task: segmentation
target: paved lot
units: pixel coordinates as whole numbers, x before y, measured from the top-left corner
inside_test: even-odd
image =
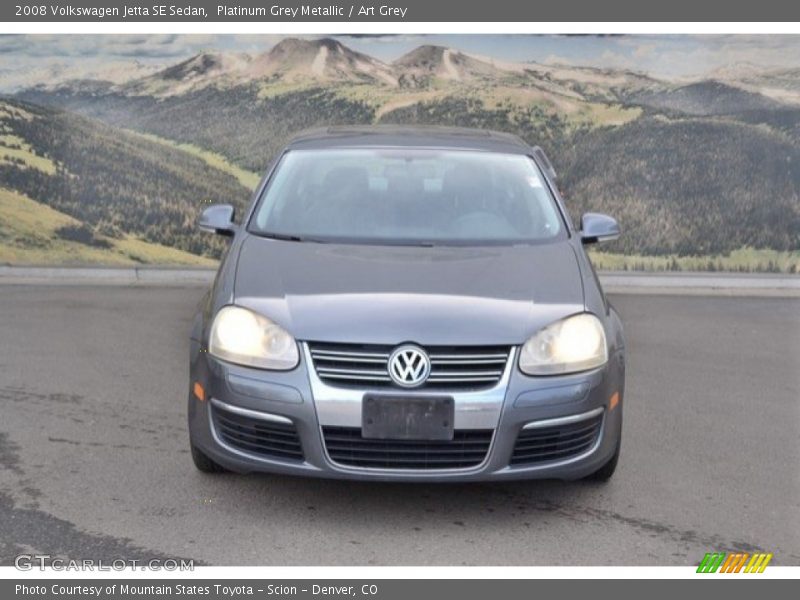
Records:
[[[346,483],[267,476],[203,476],[192,469],[185,424],[186,332],[201,288],[0,286],[0,564],[10,564],[17,553],[34,551],[76,558],[116,558],[185,557],[212,564],[448,564],[693,564],[708,550],[760,549],[775,553],[774,564],[800,564],[800,299],[625,295],[612,297],[626,324],[629,340],[629,375],[622,460],[615,479],[608,485],[549,482],[446,486]]]

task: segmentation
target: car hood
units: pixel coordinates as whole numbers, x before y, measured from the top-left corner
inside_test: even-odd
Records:
[[[560,318],[584,310],[584,297],[577,259],[569,243],[470,248],[447,246],[429,247],[348,245],[282,241],[250,236],[243,243],[238,260],[234,291],[236,304],[253,309],[280,324],[299,340],[350,343],[396,344],[411,341],[426,345],[465,345],[520,344],[540,328]]]

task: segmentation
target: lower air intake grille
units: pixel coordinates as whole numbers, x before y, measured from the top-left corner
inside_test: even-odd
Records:
[[[343,465],[367,468],[394,469],[417,469],[422,470],[467,468],[476,466],[484,461],[490,446],[493,430],[455,430],[453,441],[382,440],[361,438],[361,428],[331,427],[324,427],[323,432],[327,453],[333,461]]]
[[[518,436],[511,459],[511,465],[526,465],[565,460],[583,453],[593,447],[596,442],[601,429],[603,415],[602,413],[591,418],[568,424],[522,430]]]
[[[302,461],[304,457],[298,434],[293,424],[283,424],[242,415],[224,409],[217,406],[212,406],[213,421],[217,433],[223,442],[230,446],[249,453],[270,458]]]

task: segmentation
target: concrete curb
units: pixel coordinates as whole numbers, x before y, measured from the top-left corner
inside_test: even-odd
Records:
[[[704,273],[698,272],[652,273],[601,272],[600,276],[604,286],[640,287],[651,288],[684,288],[693,287],[725,289],[777,289],[800,290],[800,276],[754,273],[750,274],[730,273]]]
[[[124,267],[18,267],[5,265],[0,267],[0,283],[45,284],[101,284],[122,285],[145,284],[165,285],[208,284],[212,282],[217,270],[201,268],[162,268]]]
[[[598,274],[604,289],[609,293],[670,295],[668,294],[698,295],[781,297],[800,297],[800,276],[773,274],[703,273],[694,272],[678,273],[639,273],[606,272]]]
[[[599,276],[604,287],[610,293],[717,295],[800,296],[800,276],[769,274],[701,273],[653,273],[601,272]],[[216,270],[201,268],[108,267],[21,267],[0,265],[0,284],[55,285],[131,285],[188,286],[209,285],[215,277]]]

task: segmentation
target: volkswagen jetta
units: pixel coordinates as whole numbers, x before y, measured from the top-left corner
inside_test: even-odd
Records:
[[[624,340],[620,318],[605,298],[584,246],[618,237],[620,228],[610,216],[585,214],[578,229],[572,224],[555,184],[556,173],[542,150],[508,134],[474,130],[426,128],[341,127],[308,132],[294,138],[271,165],[240,220],[229,205],[212,205],[201,214],[199,227],[232,238],[212,288],[203,299],[193,323],[190,348],[189,424],[192,458],[201,471],[269,472],[356,479],[457,481],[525,478],[606,479],[614,473],[620,449],[624,387]]]

